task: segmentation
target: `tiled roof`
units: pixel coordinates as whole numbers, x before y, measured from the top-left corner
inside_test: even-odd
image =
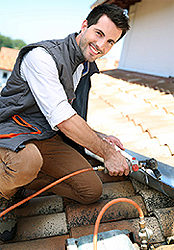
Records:
[[[96,0],[92,6],[92,8],[96,7],[98,5],[105,3],[113,3],[123,8],[127,8],[128,10],[129,6],[141,1],[142,0],[97,0],[97,2]]]
[[[174,99],[173,94],[167,94],[161,91],[151,88],[152,81],[156,89],[157,88],[160,77],[156,77],[156,84],[154,84],[155,80],[155,76],[146,76],[145,81],[143,75],[139,74],[134,75],[125,71],[124,80],[122,78],[123,71],[115,70],[108,73],[116,77],[108,76],[107,70],[102,76],[96,75],[92,78],[95,83],[91,92],[92,101],[89,107],[90,112],[89,119],[88,118],[90,125],[96,128],[100,131],[109,132],[119,137],[125,146],[126,148],[146,156],[153,157],[162,162],[174,166],[174,144],[173,140],[174,136],[174,132],[173,128],[174,122]],[[164,82],[163,86],[167,92],[171,91],[173,93],[166,82]],[[103,113],[105,116],[105,120],[107,120],[107,125],[102,121]],[[119,80],[118,78],[119,72],[121,72]],[[150,88],[146,85],[149,84]]]
[[[0,69],[6,70],[8,71],[12,71],[13,68],[18,54],[19,52],[19,50],[5,47],[1,47],[0,54]]]
[[[16,250],[43,249],[56,249],[61,250],[65,249],[65,240],[69,238],[78,238],[82,236],[92,234],[97,216],[102,207],[109,201],[115,198],[122,197],[126,197],[131,199],[138,203],[144,212],[147,226],[153,230],[153,236],[150,242],[157,247],[166,244],[168,237],[174,236],[174,200],[151,188],[129,177],[111,177],[101,172],[99,172],[104,187],[101,199],[96,203],[89,205],[84,205],[53,195],[46,194],[34,199],[24,208],[16,209],[16,213],[19,218],[17,236],[13,242],[0,245],[1,250],[10,249]],[[121,76],[123,72],[120,73],[120,77],[118,72],[117,78],[112,77],[105,74],[96,75],[92,77],[92,89],[90,95],[88,122],[95,129],[109,134],[113,134],[120,138],[126,148],[146,156],[153,157],[162,162],[174,167],[173,137],[174,107],[174,102],[173,95],[165,93],[143,85],[143,79],[141,84],[131,83],[131,79],[135,79],[130,72],[128,78],[123,80]],[[137,211],[130,205],[121,203],[113,206],[105,213],[100,226],[99,231],[107,231],[115,229],[127,229],[133,233],[136,242],[139,242],[138,234],[139,226],[139,221]],[[136,79],[141,78],[140,73]],[[149,75],[149,83],[151,83]],[[172,245],[170,249],[174,249]]]

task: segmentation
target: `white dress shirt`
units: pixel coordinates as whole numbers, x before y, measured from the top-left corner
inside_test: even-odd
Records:
[[[57,68],[55,62],[50,54],[43,48],[37,47],[32,50],[25,55],[22,61],[20,71],[22,78],[27,81],[33,95],[41,111],[46,118],[52,129],[58,130],[57,125],[73,116],[76,112],[68,102],[67,97],[62,84],[60,82]],[[81,77],[83,69],[83,64],[80,64],[77,68],[73,75],[74,90],[76,89]]]

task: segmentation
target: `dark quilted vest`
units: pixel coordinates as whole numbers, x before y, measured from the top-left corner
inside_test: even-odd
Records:
[[[31,140],[41,140],[50,138],[56,134],[51,128],[45,117],[40,110],[34,98],[26,81],[24,81],[20,75],[20,66],[24,55],[34,48],[40,46],[47,50],[54,60],[58,71],[60,81],[63,86],[69,101],[80,116],[86,119],[87,111],[88,95],[91,85],[90,80],[90,76],[98,71],[96,64],[92,63],[84,62],[84,58],[82,53],[76,42],[75,34],[72,34],[64,39],[43,41],[38,43],[31,44],[22,48],[19,54],[15,65],[11,75],[1,93],[0,100],[0,134],[19,133],[27,133],[25,134],[21,134],[12,138],[6,139],[0,139],[0,147],[4,147],[16,151],[23,147],[23,142]],[[73,79],[72,75],[80,63],[84,63],[85,67],[83,74],[75,93],[74,94]],[[12,116],[19,114],[22,119],[42,132],[39,134],[30,134],[30,132],[36,131],[35,128],[30,128],[18,125],[12,118]]]

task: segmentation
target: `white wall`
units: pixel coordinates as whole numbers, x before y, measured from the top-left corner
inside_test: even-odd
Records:
[[[119,66],[120,69],[135,71],[150,74],[168,77],[169,76],[174,76],[174,0],[142,0],[141,2],[131,6],[129,12],[131,29],[126,36],[121,55]]]

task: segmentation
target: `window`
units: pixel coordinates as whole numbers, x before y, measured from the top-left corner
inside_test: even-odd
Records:
[[[3,72],[3,74],[2,78],[6,79],[7,77],[7,72]]]

